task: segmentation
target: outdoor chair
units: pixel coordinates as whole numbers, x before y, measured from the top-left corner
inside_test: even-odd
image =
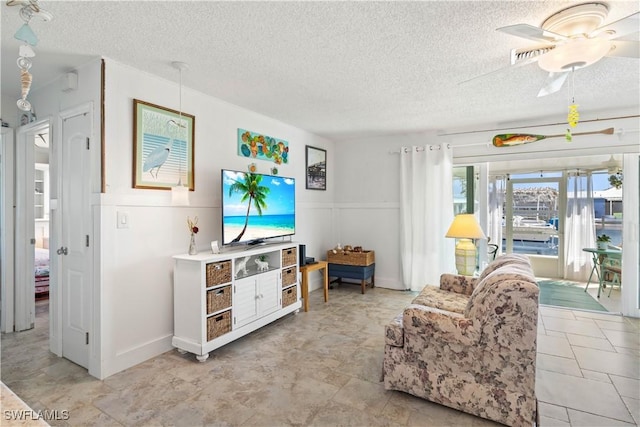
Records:
[[[495,260],[499,246],[495,244],[489,244],[487,245],[488,251],[488,258],[489,262]]]
[[[622,263],[622,252],[619,253],[609,254],[602,260],[601,273],[603,275],[602,280],[603,285],[610,286],[608,297],[610,296],[614,286],[621,287]]]

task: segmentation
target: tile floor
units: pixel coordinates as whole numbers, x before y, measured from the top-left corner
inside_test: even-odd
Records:
[[[588,293],[611,313],[619,314],[622,312],[621,307],[621,288],[615,288],[611,290],[611,294],[609,296],[609,289],[606,289],[601,292],[601,297],[597,299],[598,283],[590,283],[587,289]],[[586,281],[581,283],[577,284],[584,289],[586,285]]]
[[[95,425],[108,426],[131,425],[242,425],[270,426],[289,425],[330,426],[487,426],[496,424],[398,392],[386,391],[379,380],[383,349],[383,326],[413,298],[412,293],[375,288],[362,295],[358,286],[343,285],[330,291],[330,303],[324,304],[321,290],[310,293],[310,312],[285,317],[212,353],[206,363],[198,363],[193,356],[171,351],[101,381],[89,376],[85,370],[48,352],[48,316],[46,303],[37,306],[36,328],[30,331],[1,335],[1,380],[35,410],[69,410],[69,420],[51,421],[52,425]],[[537,392],[542,426],[637,426],[640,422],[640,320],[606,314],[541,307],[538,334]],[[2,426],[11,425],[3,417]]]

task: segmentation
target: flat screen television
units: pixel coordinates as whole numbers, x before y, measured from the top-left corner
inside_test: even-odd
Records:
[[[279,176],[229,170],[222,169],[221,174],[222,214],[222,241],[223,245],[246,244],[256,244],[268,239],[295,234],[295,179]]]

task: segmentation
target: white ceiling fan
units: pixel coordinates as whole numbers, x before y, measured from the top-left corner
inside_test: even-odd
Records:
[[[603,167],[607,168],[606,169],[609,174],[614,174],[619,173],[622,171],[622,167],[621,162],[616,159],[612,154],[610,158],[610,159],[604,162],[603,161]]]
[[[562,87],[570,72],[592,65],[606,56],[619,57],[640,58],[640,42],[619,39],[630,34],[637,33],[640,29],[640,11],[612,23],[602,26],[609,12],[607,4],[595,2],[576,5],[562,10],[548,17],[539,28],[528,24],[519,24],[497,28],[502,32],[542,43],[534,47],[511,50],[511,66],[523,66],[537,61],[539,66],[550,73],[538,95],[543,96],[556,92]]]

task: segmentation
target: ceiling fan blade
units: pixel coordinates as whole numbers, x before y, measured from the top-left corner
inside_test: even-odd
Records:
[[[482,75],[477,75],[469,79],[459,82],[458,85],[460,85],[477,79],[486,77],[490,75],[502,72],[506,70],[521,67],[537,61],[538,57],[534,57],[530,58],[524,59],[514,63],[510,65],[493,70],[487,73],[481,74]]]
[[[592,37],[596,36],[605,32],[610,34],[609,38],[614,39],[640,31],[640,11],[619,20],[598,28],[593,31],[589,36]]]
[[[567,37],[559,34],[544,30],[544,29],[527,24],[518,24],[497,28],[497,30],[508,34],[535,41],[541,41],[549,43],[553,43],[559,40],[567,39]]]
[[[612,48],[606,56],[611,57],[619,57],[640,58],[640,42],[636,41],[611,40]]]
[[[537,96],[540,97],[548,95],[556,92],[560,90],[569,75],[570,71],[559,73],[551,72],[545,81],[544,85],[539,92]]]

